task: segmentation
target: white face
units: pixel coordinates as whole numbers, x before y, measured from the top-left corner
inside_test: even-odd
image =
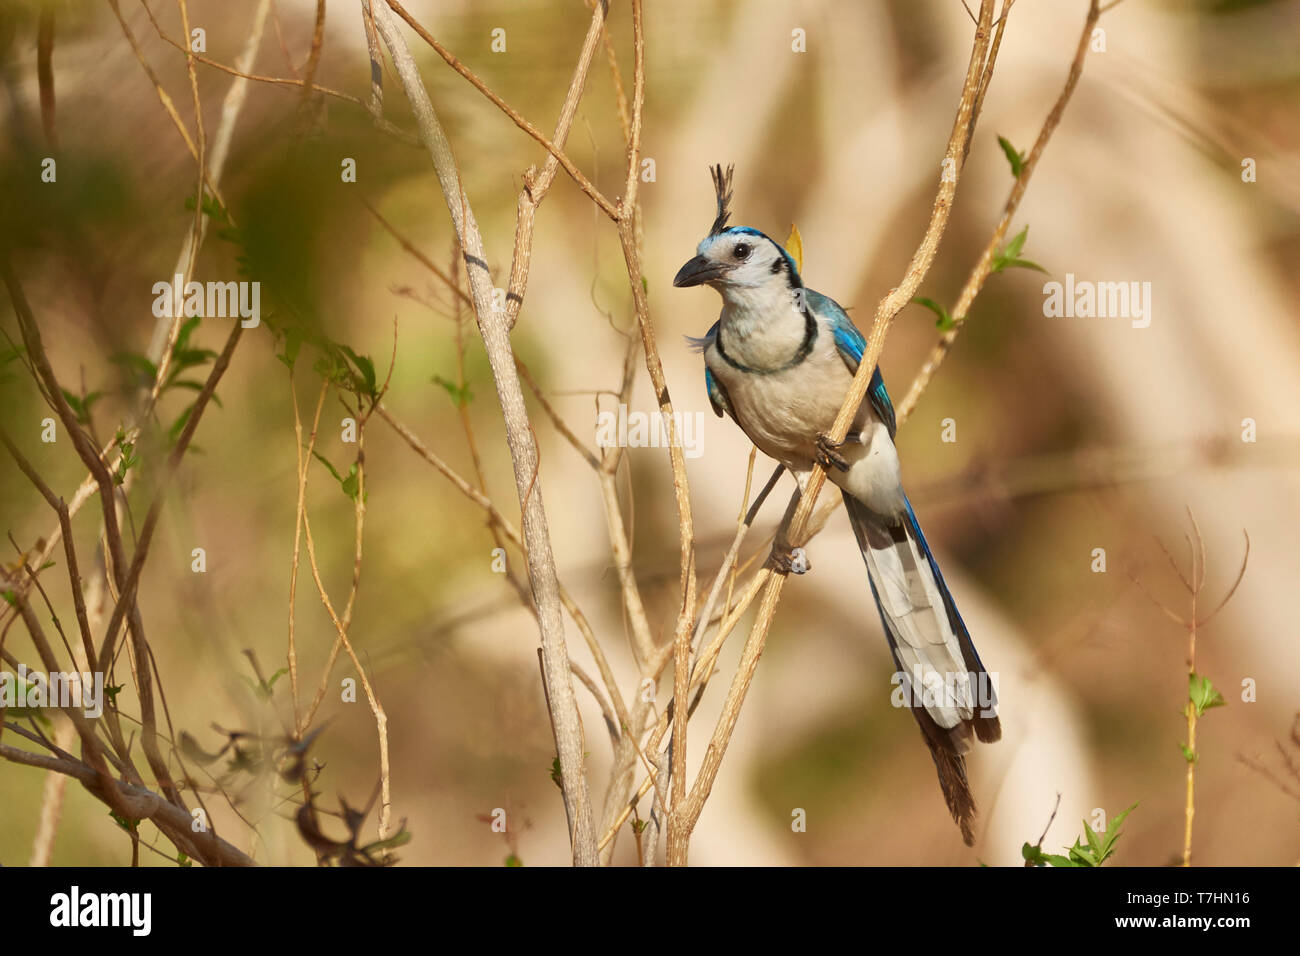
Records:
[[[729,230],[705,238],[697,248],[697,256],[682,267],[674,281],[675,286],[681,287],[708,284],[721,292],[727,289],[751,289],[775,285],[786,288],[790,282],[790,266],[778,246],[764,235],[734,230]]]
[[[784,271],[785,260],[778,248],[763,235],[727,232],[704,239],[696,250],[698,254],[720,269],[719,278],[709,281],[711,285],[729,285],[734,287],[755,288],[771,282]]]

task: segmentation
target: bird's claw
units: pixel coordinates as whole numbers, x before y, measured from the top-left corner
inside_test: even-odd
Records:
[[[785,574],[793,573],[797,575],[803,575],[812,569],[805,549],[801,547],[787,548],[778,546],[773,549],[771,558],[773,565],[780,573]]]
[[[834,442],[824,433],[818,435],[816,446],[816,461],[827,469],[833,467],[843,472],[849,471],[849,463],[839,451],[847,442]]]

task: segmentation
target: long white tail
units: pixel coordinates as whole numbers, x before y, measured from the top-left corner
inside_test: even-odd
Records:
[[[966,775],[964,755],[972,746],[972,734],[982,742],[994,742],[1002,736],[992,686],[908,501],[904,517],[892,524],[844,491],[844,501],[868,571],[868,576],[897,670],[895,680],[904,704],[912,710],[932,755],[948,807],[968,846],[974,843],[975,804]]]

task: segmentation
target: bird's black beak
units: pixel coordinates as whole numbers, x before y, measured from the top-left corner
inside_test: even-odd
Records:
[[[726,270],[725,266],[711,261],[702,256],[697,255],[683,265],[674,278],[673,283],[674,287],[691,287],[709,282],[722,276]]]

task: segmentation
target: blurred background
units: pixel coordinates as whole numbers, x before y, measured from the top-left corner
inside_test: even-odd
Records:
[[[810,547],[813,573],[789,581],[740,724],[692,843],[693,864],[1017,864],[1061,804],[1043,847],[1059,853],[1101,809],[1106,820],[1135,802],[1115,863],[1163,866],[1182,853],[1187,634],[1138,589],[1185,616],[1189,602],[1159,543],[1187,570],[1190,507],[1208,553],[1202,614],[1232,587],[1250,534],[1250,564],[1229,605],[1199,634],[1197,665],[1228,701],[1199,724],[1195,863],[1295,865],[1300,855],[1300,739],[1300,647],[1292,605],[1300,566],[1300,2],[1128,0],[1105,14],[1081,81],[1011,227],[1030,226],[1023,255],[1063,279],[1151,283],[1150,327],[1121,318],[1046,318],[1042,274],[1014,269],[991,277],[953,351],[898,437],[906,486],[987,666],[998,673],[1004,738],[970,760],[982,820],[977,846],[964,848],[911,717],[888,706],[891,663],[847,521],[838,513]],[[268,703],[249,690],[251,648],[268,675],[284,665],[296,497],[293,391],[270,327],[291,316],[392,371],[386,406],[461,475],[474,475],[455,396],[463,395],[493,499],[514,522],[519,510],[494,387],[473,323],[465,316],[465,393],[458,391],[456,300],[365,208],[368,202],[422,255],[450,270],[454,235],[425,151],[371,123],[365,37],[357,4],[330,3],[316,82],[359,99],[308,98],[293,86],[249,82],[220,183],[239,241],[210,232],[197,261],[198,281],[259,277],[266,323],[246,334],[172,490],[142,584],[142,603],[173,723],[215,752],[224,728],[273,730],[289,708],[287,679]],[[749,442],[708,408],[700,360],[683,337],[705,333],[720,308],[714,293],[670,286],[714,216],[709,163],[736,164],[735,221],[781,238],[799,225],[806,283],[842,303],[865,330],[879,300],[901,277],[927,222],[974,26],[958,0],[867,3],[655,0],[647,6],[643,245],[651,311],[675,407],[698,418],[700,456],[688,460],[703,587],[716,571],[742,506]],[[351,635],[389,717],[394,808],[414,837],[399,853],[406,864],[562,864],[569,850],[536,658],[537,627],[494,564],[483,514],[377,419],[366,428],[365,554]],[[42,125],[37,58],[38,2],[0,4],[0,226],[65,387],[103,394],[92,409],[98,436],[108,438],[130,409],[131,353],[146,354],[155,331],[153,283],[169,280],[192,223],[196,167],[108,3],[54,1],[54,129]],[[597,392],[616,392],[633,311],[615,229],[562,172],[538,214],[532,277],[512,344],[572,430],[594,446]],[[1027,152],[1060,90],[1087,10],[1084,0],[1015,5],[944,242],[921,294],[953,307],[1013,184],[999,134]],[[591,15],[582,0],[406,0],[409,11],[509,103],[550,134]],[[637,686],[596,477],[531,403],[559,575],[592,622],[629,700]],[[507,283],[521,173],[546,153],[403,27],[455,150],[498,286]],[[670,639],[678,597],[678,533],[666,450],[631,448],[620,477],[637,573],[657,638]],[[344,704],[332,688],[320,712],[318,791],[364,806],[379,779],[374,722],[364,701]],[[599,50],[566,151],[608,197],[622,192],[624,152],[611,69]],[[7,364],[0,394],[6,426],[57,492],[70,495],[85,473],[67,441],[40,442],[44,406],[19,364]],[[323,578],[336,605],[345,601],[353,565],[353,504],[324,466],[313,463],[307,503]],[[282,785],[244,782],[255,838],[224,808],[217,829],[263,862],[311,864]],[[124,865],[131,847],[99,802],[70,786],[53,862]],[[311,44],[315,3],[276,0],[252,62],[258,76],[301,76]],[[27,862],[42,803],[43,772],[0,763],[0,864]],[[121,0],[121,19],[190,130],[195,116],[183,53],[160,37],[140,3]],[[912,305],[896,321],[880,366],[897,403],[938,336],[931,311]],[[257,0],[188,0],[191,26],[205,29],[208,58],[231,65],[248,40]],[[26,549],[52,526],[48,508],[7,457],[0,466],[0,528]],[[297,641],[306,696],[315,688],[335,633],[305,569],[298,582]],[[165,394],[130,502],[137,522],[148,503],[166,432],[194,394]],[[594,805],[604,802],[611,754],[597,705],[579,685]],[[741,627],[691,724],[690,766],[696,768],[744,638]],[[197,66],[209,150],[233,75]],[[317,448],[344,476],[355,455],[329,399]],[[631,12],[614,0],[608,29],[625,85],[631,89]],[[302,415],[313,413],[321,377],[301,360],[294,377]],[[389,66],[384,113],[404,132],[415,126]],[[212,317],[194,331],[192,346],[219,350],[229,323]],[[91,506],[75,522],[82,554],[93,554],[98,520]],[[784,478],[757,524],[769,534],[793,485]],[[160,29],[183,36],[176,4],[152,1]],[[47,571],[57,609],[72,619],[66,583]],[[593,674],[589,652],[566,620],[570,654]],[[629,409],[655,408],[643,367]],[[11,628],[8,648],[30,660],[26,634]],[[637,860],[625,828],[614,861]],[[57,182],[41,182],[43,158],[57,158]],[[191,572],[193,548],[206,549],[207,573]],[[0,327],[18,337],[7,297]],[[354,671],[341,659],[330,687]],[[772,469],[759,455],[755,487]],[[489,825],[505,809],[508,834]]]

